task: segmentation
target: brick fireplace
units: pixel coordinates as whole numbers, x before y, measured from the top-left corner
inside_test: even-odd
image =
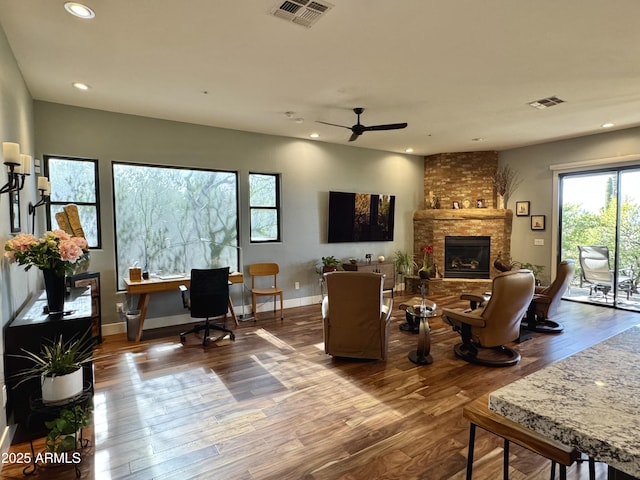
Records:
[[[490,252],[489,279],[475,278],[450,278],[434,279],[429,282],[429,294],[450,294],[454,295],[464,292],[476,292],[491,289],[491,279],[499,272],[493,266],[493,261],[501,251],[509,257],[513,214],[511,210],[495,208],[496,196],[492,181],[498,162],[498,152],[463,152],[432,155],[425,157],[425,175],[424,179],[425,209],[414,212],[414,252],[417,259],[421,259],[420,248],[426,245],[433,245],[433,260],[440,272],[445,272],[445,238],[454,236],[467,237],[490,236]],[[436,196],[439,200],[439,208],[432,208],[432,201]],[[485,208],[477,208],[477,200],[481,200]],[[460,209],[453,209],[453,202],[458,202]]]

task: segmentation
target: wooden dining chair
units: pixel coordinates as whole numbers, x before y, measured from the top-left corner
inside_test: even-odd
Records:
[[[249,273],[251,277],[252,311],[254,316],[254,320],[257,319],[257,313],[256,306],[257,298],[261,296],[269,296],[273,297],[274,303],[274,316],[276,309],[276,296],[280,296],[280,312],[281,320],[283,320],[283,290],[277,286],[277,276],[279,272],[279,267],[277,263],[256,263],[249,265]],[[262,285],[266,284],[266,279],[260,279],[260,277],[271,277],[271,287],[265,287]]]

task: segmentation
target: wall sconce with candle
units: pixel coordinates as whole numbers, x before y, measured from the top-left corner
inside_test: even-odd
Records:
[[[2,142],[3,162],[7,167],[8,181],[0,190],[0,194],[20,191],[24,186],[25,176],[30,175],[31,163],[31,155],[20,154],[20,148],[19,144],[11,142]]]
[[[35,234],[35,227],[36,209],[42,205],[46,205],[50,197],[50,183],[47,177],[40,176],[37,180],[37,188],[40,193],[41,198],[35,205],[29,202],[28,209],[28,213],[32,218],[31,227],[32,225],[31,233]]]

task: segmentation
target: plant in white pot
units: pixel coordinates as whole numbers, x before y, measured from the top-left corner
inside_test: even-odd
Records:
[[[92,342],[88,332],[81,337],[66,341],[60,336],[56,340],[43,344],[41,352],[31,352],[23,349],[24,354],[18,357],[31,361],[32,366],[17,373],[21,379],[16,386],[32,378],[40,378],[42,390],[42,401],[46,404],[59,404],[83,392],[83,373],[82,366],[93,359]]]

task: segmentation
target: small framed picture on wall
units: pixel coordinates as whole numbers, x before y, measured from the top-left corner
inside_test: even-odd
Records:
[[[532,215],[531,218],[531,230],[545,230],[545,215]]]
[[[453,201],[452,204],[452,208],[455,209],[460,209],[460,203],[457,201]]]
[[[516,204],[516,216],[529,216],[530,202],[528,201],[517,201]]]

